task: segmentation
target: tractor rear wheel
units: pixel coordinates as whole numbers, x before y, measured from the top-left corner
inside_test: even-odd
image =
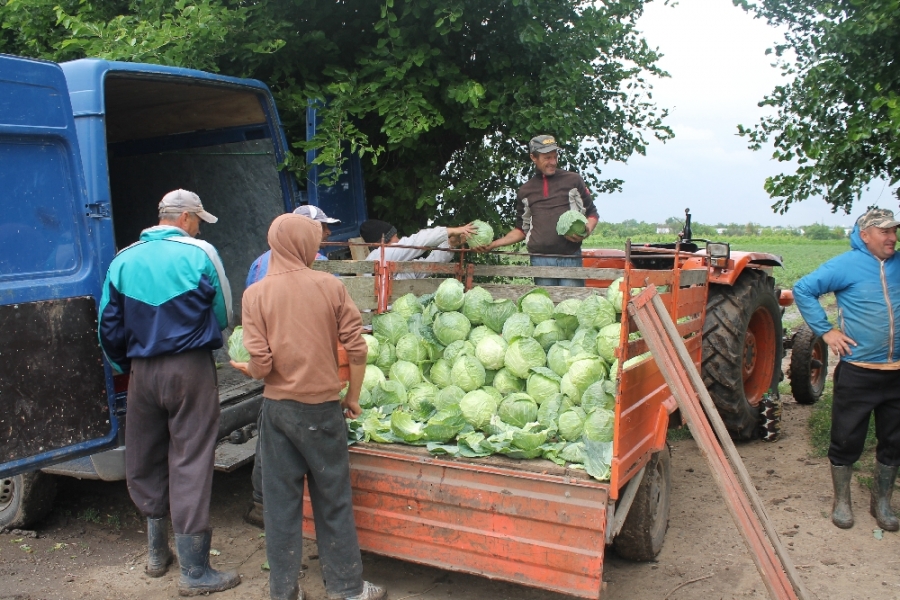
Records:
[[[774,289],[774,279],[761,270],[746,269],[732,286],[710,284],[703,334],[702,371],[703,381],[711,396],[727,429],[735,440],[749,440],[758,436],[761,413],[761,402],[765,393],[777,386],[781,376],[781,361],[783,357],[781,311]]]
[[[788,374],[792,394],[796,402],[807,405],[813,404],[819,400],[824,390],[827,377],[828,359],[828,345],[804,323],[792,337],[790,365]]]
[[[614,539],[613,546],[618,556],[635,561],[650,561],[656,558],[662,548],[668,525],[671,497],[671,456],[668,444],[660,452],[653,454],[646,466],[643,477],[621,530]]]

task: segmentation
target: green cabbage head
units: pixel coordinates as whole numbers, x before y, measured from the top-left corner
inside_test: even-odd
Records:
[[[472,329],[469,335],[468,340],[473,346],[473,352],[476,345],[485,337],[490,334],[495,333],[490,329],[484,325],[480,325]]]
[[[542,347],[538,341],[533,338],[517,338],[508,346],[505,358],[505,367],[515,376],[525,380],[529,375],[532,367],[542,367],[546,365],[546,355]]]
[[[556,227],[557,233],[562,236],[574,235],[583,236],[587,235],[587,219],[581,212],[570,210],[561,214],[558,220]]]
[[[621,327],[621,323],[613,323],[601,329],[596,338],[596,348],[597,354],[607,362],[612,362],[616,358],[615,353],[620,344]]]
[[[514,337],[533,337],[534,329],[534,325],[530,317],[524,313],[514,313],[507,319],[502,328],[502,337],[509,343]]]
[[[577,407],[566,411],[559,415],[558,430],[559,436],[572,443],[582,436],[586,415],[582,409]]]
[[[443,358],[437,360],[431,367],[429,374],[429,378],[432,383],[440,388],[446,388],[452,384],[451,370],[452,366],[448,360]]]
[[[391,308],[391,311],[402,315],[404,319],[408,320],[414,313],[423,313],[423,308],[414,294],[408,293],[394,301]]]
[[[440,390],[435,397],[435,406],[439,411],[447,409],[453,406],[457,406],[466,393],[463,389],[454,385],[452,385]]]
[[[474,355],[475,349],[474,344],[467,340],[458,340],[446,346],[442,357],[452,365],[457,357],[463,354],[467,354]]]
[[[494,377],[492,384],[501,394],[505,395],[517,392],[524,391],[525,381],[513,375],[504,367],[497,371]]]
[[[454,405],[454,407],[439,411],[429,418],[423,429],[424,439],[429,442],[447,442],[453,439],[466,426],[466,422],[459,407]]]
[[[407,392],[405,386],[397,380],[385,380],[370,389],[373,403],[377,406],[385,406],[390,405],[405,404],[407,399]]]
[[[613,442],[614,420],[614,412],[603,408],[599,408],[590,414],[584,422],[583,431],[584,440],[598,442]]]
[[[389,342],[385,341],[380,343],[378,357],[374,364],[378,367],[387,375],[391,366],[397,359],[394,345]]]
[[[402,383],[407,390],[416,384],[422,381],[422,376],[418,366],[408,361],[399,360],[390,367],[389,374],[389,379]]]
[[[528,394],[522,393],[514,393],[506,397],[499,405],[498,415],[503,422],[520,428],[524,427],[526,424],[537,421],[538,405]]]
[[[451,372],[451,377],[453,384],[458,386],[465,391],[469,392],[480,388],[484,385],[486,376],[484,367],[481,363],[475,356],[467,355],[462,355],[457,358],[452,367]]]
[[[555,320],[551,319],[547,319],[538,324],[535,328],[533,336],[540,344],[545,352],[557,342],[565,339],[564,333]]]
[[[593,294],[582,301],[576,316],[581,327],[590,327],[599,329],[616,321],[616,311],[612,304],[605,298]]]
[[[623,312],[624,308],[624,295],[620,288],[624,280],[624,277],[620,277],[613,281],[606,290],[606,295],[607,299],[614,307],[617,312]]]
[[[496,414],[498,407],[498,403],[492,395],[480,389],[476,389],[467,393],[460,401],[459,406],[465,421],[477,429],[482,429],[489,425],[491,418]]]
[[[476,286],[464,294],[464,302],[461,311],[464,316],[473,324],[477,325],[482,323],[482,315],[485,304],[493,301],[491,294],[480,286]]]
[[[570,298],[562,301],[555,307],[552,317],[564,332],[567,340],[571,337],[579,326],[577,317],[577,313],[582,302],[580,299]]]
[[[551,318],[554,310],[554,304],[546,290],[542,288],[536,288],[519,298],[518,305],[520,312],[528,315],[533,323],[537,325],[546,320]]]
[[[391,416],[391,432],[406,443],[414,444],[422,441],[425,436],[423,423],[418,422],[414,420],[413,416],[403,411],[395,410]]]
[[[367,364],[375,364],[379,354],[379,349],[380,343],[374,336],[367,334],[362,334],[363,339],[366,341],[368,350],[367,351]]]
[[[428,348],[423,339],[413,333],[409,333],[401,337],[398,341],[395,349],[398,360],[407,361],[417,365],[421,364],[429,359],[429,355]]]
[[[570,349],[572,344],[568,341],[559,341],[549,348],[547,355],[547,359],[548,367],[559,376],[563,376],[567,372],[569,367],[568,362],[572,354]]]
[[[365,389],[370,389],[377,385],[381,382],[385,380],[385,376],[381,370],[376,365],[367,365],[364,376],[362,387]]]
[[[250,362],[250,356],[243,344],[243,326],[236,326],[228,340],[228,352],[231,359],[236,362]]]
[[[490,244],[493,240],[494,234],[493,228],[486,222],[479,220],[475,220],[471,223],[477,232],[467,239],[467,245],[471,248],[476,248]]]
[[[508,344],[499,334],[491,333],[482,338],[477,344],[475,348],[475,355],[486,369],[497,370],[503,368],[505,356]]]
[[[484,324],[496,333],[501,333],[504,324],[508,318],[517,312],[515,303],[508,299],[499,299],[486,304],[483,309],[482,318]]]
[[[399,313],[393,312],[390,312],[379,315],[375,315],[372,320],[373,333],[376,337],[386,340],[395,345],[402,336],[408,333],[407,318]]]
[[[589,414],[598,409],[614,410],[615,404],[615,395],[607,392],[607,380],[600,380],[590,385],[582,394],[582,408]]]
[[[594,355],[588,354],[579,354],[572,358],[568,373],[570,380],[578,389],[582,393],[593,383],[603,378],[607,372],[605,364],[602,359]]]
[[[465,290],[463,284],[455,279],[445,279],[439,286],[435,292],[434,298],[434,302],[440,310],[446,312],[459,310],[463,306]]]
[[[455,341],[464,340],[468,337],[471,328],[471,324],[465,316],[458,312],[453,311],[449,312],[443,312],[436,316],[432,325],[434,334],[445,347]]]
[[[532,397],[539,405],[560,393],[560,382],[561,378],[553,371],[546,367],[534,367],[526,382],[526,393]]]

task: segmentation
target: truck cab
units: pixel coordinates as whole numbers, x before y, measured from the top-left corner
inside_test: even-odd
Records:
[[[347,194],[303,194],[290,174],[280,168],[288,148],[272,94],[263,82],[181,68],[86,59],[61,64],[0,55],[0,262],[0,471],[0,527],[22,526],[48,508],[49,473],[105,480],[124,479],[124,429],[127,425],[127,375],[115,375],[102,354],[97,337],[97,309],[106,272],[116,252],[137,241],[142,230],[158,223],[157,204],[166,192],[180,187],[197,193],[218,222],[204,227],[199,235],[218,249],[231,285],[236,321],[240,318],[245,277],[252,262],[267,249],[266,234],[272,219],[308,200],[342,219],[341,238],[354,237],[366,212],[361,190],[347,188]],[[262,385],[231,369],[224,350],[217,353],[222,410],[220,438],[242,428],[246,434],[256,420]],[[252,459],[255,441],[239,435],[244,451],[226,445],[217,455],[217,468],[229,470]],[[344,173],[345,180],[355,181],[359,175]]]

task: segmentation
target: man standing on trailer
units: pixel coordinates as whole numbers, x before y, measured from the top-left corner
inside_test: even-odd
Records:
[[[900,223],[889,210],[873,208],[860,217],[851,235],[851,250],[826,262],[815,271],[799,280],[794,287],[794,297],[804,319],[841,359],[834,373],[834,390],[829,455],[834,491],[832,521],[839,528],[851,528],[854,523],[850,495],[852,467],[863,451],[870,416],[874,411],[877,441],[875,469],[869,511],[883,530],[898,531],[900,525],[890,506],[892,493],[900,461],[900,256],[896,255],[897,228]],[[832,326],[818,300],[821,295],[834,292],[839,310],[837,326]]]
[[[180,595],[196,595],[234,588],[241,582],[237,572],[218,572],[209,566],[210,534],[209,513],[215,449],[220,413],[216,366],[212,351],[223,346],[222,333],[231,319],[231,292],[218,252],[207,242],[196,239],[202,221],[214,224],[218,218],[205,211],[197,194],[181,189],[167,193],[158,205],[159,225],[142,231],[139,241],[118,253],[110,265],[103,288],[99,314],[99,341],[112,367],[120,373],[130,373],[126,435],[126,477],[130,496],[147,520],[148,554],[147,574],[155,578],[164,575],[173,560],[167,537],[166,515],[171,514],[181,572],[178,587]]]
[[[554,138],[548,135],[538,135],[529,141],[530,157],[538,172],[517,191],[515,228],[504,236],[476,250],[487,251],[525,241],[528,252],[535,255],[531,257],[531,266],[562,267],[582,267],[582,241],[591,234],[600,219],[590,193],[580,175],[557,168],[559,148]],[[579,212],[587,217],[587,232],[585,236],[573,235],[562,236],[556,232],[558,218],[569,209]],[[580,279],[534,277],[534,284],[540,286],[557,286],[584,287],[584,281]]]

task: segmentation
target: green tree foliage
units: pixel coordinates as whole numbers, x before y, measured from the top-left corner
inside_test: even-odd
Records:
[[[775,108],[775,114],[765,117],[753,128],[738,127],[739,133],[749,139],[750,147],[757,150],[770,141],[774,144],[774,159],[783,162],[797,162],[794,174],[780,174],[766,179],[765,189],[776,202],[772,208],[783,214],[793,203],[820,195],[837,210],[849,213],[854,202],[873,179],[884,178],[895,184],[900,178],[900,63],[900,3],[896,0],[762,0],[757,3],[746,0],[734,0],[735,4],[776,26],[786,30],[785,43],[773,48],[779,65],[788,82],[775,88],[759,105]]]
[[[672,133],[662,122],[666,112],[654,106],[647,77],[664,75],[656,65],[658,57],[634,28],[646,0],[614,0],[596,3],[588,0],[347,0],[329,3],[301,0],[0,0],[0,51],[60,61],[87,56],[189,67],[264,80],[273,90],[290,137],[298,148],[286,166],[303,175],[305,149],[316,148],[323,168],[338,168],[343,146],[363,156],[368,199],[372,214],[412,227],[430,219],[456,223],[478,217],[505,226],[512,220],[513,192],[530,169],[525,143],[536,133],[553,133],[566,149],[561,163],[584,174],[595,193],[619,190],[622,181],[603,179],[599,167],[609,161],[626,161],[633,153],[644,153],[649,136],[667,140]],[[309,145],[305,141],[305,110],[309,99],[327,100],[318,134]]]

